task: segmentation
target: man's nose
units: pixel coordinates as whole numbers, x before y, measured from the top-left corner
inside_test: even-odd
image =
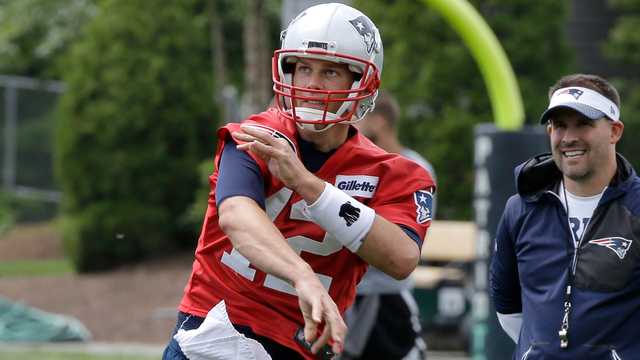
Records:
[[[305,87],[312,89],[323,89],[323,82],[320,71],[313,71],[309,74],[307,86]]]
[[[565,130],[563,135],[562,140],[565,143],[572,143],[578,140],[579,136],[578,128],[569,126]]]

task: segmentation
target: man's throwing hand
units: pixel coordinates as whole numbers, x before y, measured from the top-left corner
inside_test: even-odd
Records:
[[[304,166],[288,142],[284,139],[275,137],[273,132],[266,128],[248,125],[241,125],[241,131],[232,132],[233,137],[241,142],[237,147],[238,149],[251,152],[261,159],[265,161],[271,174],[281,180],[286,187],[296,191],[299,187],[303,180],[313,176]]]
[[[333,353],[338,354],[342,352],[347,329],[342,317],[335,303],[324,288],[316,278],[310,281],[300,281],[295,284],[296,290],[298,296],[300,308],[302,312],[305,324],[304,329],[304,338],[308,343],[313,344],[310,351],[315,354],[326,344],[330,343]],[[324,328],[321,335],[316,339],[319,327],[324,321]]]

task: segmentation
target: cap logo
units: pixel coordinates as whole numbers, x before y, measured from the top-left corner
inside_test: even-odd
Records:
[[[558,93],[558,95],[567,93],[572,96],[577,100],[581,97],[580,96],[585,92],[581,90],[574,88],[568,88]]]
[[[542,122],[549,119],[551,111],[558,107],[569,107],[581,113],[591,119],[595,120],[600,117],[607,117],[613,121],[619,121],[620,111],[618,106],[612,101],[597,91],[587,88],[575,86],[562,88],[555,91],[552,95],[547,109],[543,114],[541,118]]]
[[[367,53],[371,54],[374,50],[379,53],[379,48],[376,39],[375,33],[374,26],[369,19],[364,16],[359,16],[354,19],[349,21],[355,29],[362,37],[365,44],[366,49]]]

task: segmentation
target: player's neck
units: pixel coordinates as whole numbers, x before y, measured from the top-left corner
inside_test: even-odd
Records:
[[[303,129],[299,129],[300,137],[306,141],[313,143],[316,149],[322,152],[328,152],[337,148],[347,140],[349,127],[349,124],[337,124],[322,132],[314,132]]]

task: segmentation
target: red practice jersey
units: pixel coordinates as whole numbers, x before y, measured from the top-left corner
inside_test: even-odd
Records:
[[[218,215],[215,198],[215,188],[218,176],[217,169],[210,178],[211,189],[209,203],[195,255],[192,272],[179,308],[183,312],[203,317],[220,301],[224,300],[232,323],[251,327],[256,334],[270,338],[303,354],[309,360],[314,356],[293,341],[296,330],[304,325],[294,288],[285,281],[257,269],[233,247],[229,239],[218,225]],[[377,214],[394,223],[409,227],[423,240],[431,221],[430,204],[435,187],[430,175],[419,165],[398,155],[386,153],[357,132],[333,153],[315,175],[374,209]],[[356,286],[366,271],[367,264],[303,214],[304,200],[287,188],[276,178],[270,174],[264,161],[250,154],[258,164],[265,179],[266,213],[288,242],[312,268],[343,313],[354,301]],[[297,153],[296,124],[280,116],[275,109],[251,116],[245,123],[256,124],[287,140]],[[239,129],[239,124],[229,124],[218,130],[218,143],[215,160],[217,164],[220,160],[223,145],[233,131]]]

